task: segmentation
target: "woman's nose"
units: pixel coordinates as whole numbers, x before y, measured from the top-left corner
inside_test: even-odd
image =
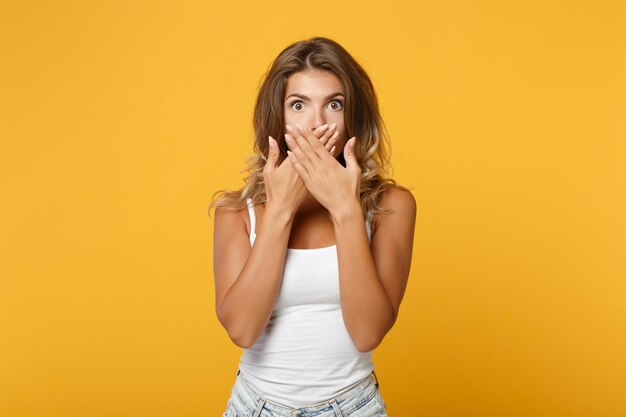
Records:
[[[323,125],[327,123],[326,122],[322,115],[316,114],[315,116],[309,123],[311,130],[316,131]]]
[[[312,130],[313,132],[317,132],[321,126],[322,126],[326,123],[321,122],[320,123],[313,125]]]

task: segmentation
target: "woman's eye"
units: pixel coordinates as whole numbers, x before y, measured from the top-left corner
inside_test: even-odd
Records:
[[[340,100],[334,100],[329,103],[330,108],[333,110],[341,110],[343,107],[343,102]],[[291,109],[298,111],[302,110],[304,105],[302,101],[298,100],[294,101],[290,104]]]
[[[295,110],[300,110],[301,108],[302,107],[297,108],[294,106],[298,105],[302,106],[303,103],[300,101],[295,101],[291,103],[291,108]]]
[[[333,103],[337,103],[339,106],[340,107],[330,107],[334,110],[338,110],[344,107],[342,101],[338,100],[334,100],[329,104],[332,106]]]

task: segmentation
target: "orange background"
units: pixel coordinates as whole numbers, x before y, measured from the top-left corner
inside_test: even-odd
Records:
[[[287,44],[319,34],[339,41],[367,69],[376,87],[391,138],[396,180],[412,189],[419,207],[410,280],[397,323],[373,355],[389,416],[470,417],[626,416],[626,144],[626,4],[622,1],[473,1],[350,1],[339,2],[247,1],[236,2],[148,1],[67,2],[5,1],[0,5],[0,182],[2,193],[0,236],[0,416],[128,417],[217,416],[224,411],[241,353],[215,318],[212,267],[212,221],[206,211],[211,194],[221,187],[240,188],[252,141],[252,109],[261,77],[273,59]]]

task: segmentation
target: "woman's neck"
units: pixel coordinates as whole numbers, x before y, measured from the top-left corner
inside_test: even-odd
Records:
[[[322,204],[318,202],[316,198],[307,190],[306,195],[303,200],[298,209],[298,211],[303,212],[311,212],[323,210],[327,210]]]

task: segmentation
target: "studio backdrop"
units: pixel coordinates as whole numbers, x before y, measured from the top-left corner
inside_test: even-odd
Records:
[[[412,191],[418,206],[413,259],[409,281],[396,324],[372,356],[391,417],[614,417],[626,415],[626,76],[626,4],[622,1],[239,1],[4,1],[0,8],[0,415],[10,417],[201,417],[222,415],[242,353],[216,319],[212,263],[213,213],[206,210],[216,189],[242,187],[246,159],[252,152],[252,110],[260,82],[273,58],[287,45],[316,35],[339,41],[372,76],[390,139],[395,180]]]

